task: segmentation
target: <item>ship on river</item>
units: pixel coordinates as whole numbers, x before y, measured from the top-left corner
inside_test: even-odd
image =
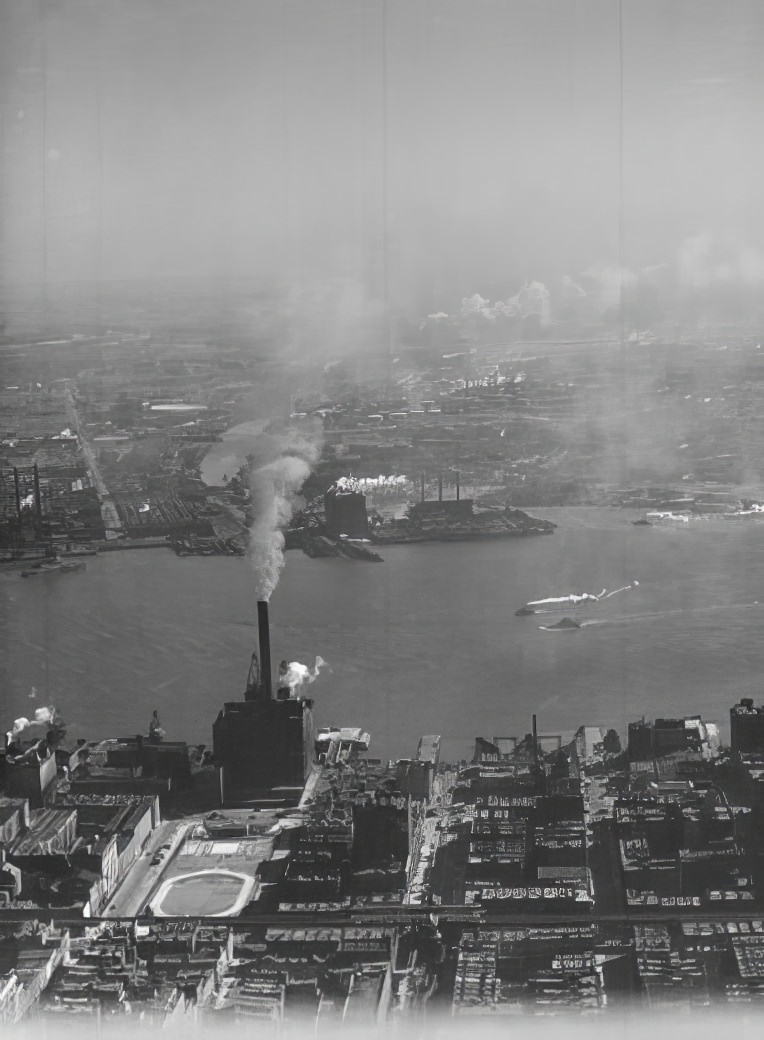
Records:
[[[528,602],[514,613],[518,616],[525,616],[537,614],[566,611],[577,608],[584,609],[596,607],[601,601],[639,585],[637,580],[628,585],[609,592],[605,587],[598,595],[587,593],[572,593],[562,596],[546,598]]]
[[[516,616],[521,616],[560,611],[582,606],[586,607],[596,605],[601,598],[605,596],[607,590],[603,589],[599,596],[587,593],[573,593],[559,597],[551,597],[534,601],[530,601],[516,611]]]

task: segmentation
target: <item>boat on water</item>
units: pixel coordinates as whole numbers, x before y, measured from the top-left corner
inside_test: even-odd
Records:
[[[588,608],[596,606],[600,601],[610,598],[618,593],[624,592],[639,585],[637,580],[628,585],[609,592],[604,588],[598,595],[586,593],[574,593],[557,597],[550,597],[534,601],[530,601],[515,612],[516,616],[524,616],[562,611],[569,611],[573,608]]]
[[[578,594],[574,593],[559,597],[551,597],[535,601],[530,601],[516,611],[516,616],[523,616],[556,611],[568,610],[573,607],[588,606],[593,606],[608,592],[604,588],[599,595],[584,593]]]
[[[85,570],[87,565],[83,560],[67,561],[56,559],[49,559],[41,562],[30,569],[21,570],[21,576],[26,578],[47,573],[67,573]]]
[[[685,512],[659,511],[652,511],[646,513],[645,517],[646,521],[652,524],[656,522],[669,524],[676,523],[690,523],[691,515]]]

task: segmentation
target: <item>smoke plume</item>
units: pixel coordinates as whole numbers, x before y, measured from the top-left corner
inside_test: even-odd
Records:
[[[55,738],[61,738],[65,732],[64,724],[54,707],[41,707],[36,710],[33,720],[22,716],[14,721],[10,736],[13,741],[29,741],[38,740],[46,736],[49,732],[53,731]]]
[[[326,665],[326,661],[319,656],[316,656],[314,665],[312,668],[297,661],[289,662],[287,671],[283,679],[284,684],[289,686],[293,695],[298,694],[303,687],[312,683],[318,678],[321,668]]]
[[[764,254],[754,247],[737,241],[731,236],[715,236],[706,232],[685,239],[681,245],[678,258],[678,273],[682,288],[701,290],[714,286],[760,286],[764,279]]]
[[[284,529],[288,524],[296,506],[296,497],[317,459],[320,449],[318,438],[312,441],[285,438],[282,453],[270,461],[253,468],[250,475],[250,487],[254,520],[250,529],[248,553],[256,576],[256,592],[258,600],[269,600],[277,584],[284,561]]]

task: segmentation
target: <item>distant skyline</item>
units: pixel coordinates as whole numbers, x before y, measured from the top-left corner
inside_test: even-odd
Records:
[[[668,263],[688,285],[721,279],[764,282],[764,205],[759,184],[764,142],[758,130],[764,108],[764,6],[756,0],[622,0],[622,32],[615,0],[169,0],[43,0],[35,5],[2,0],[0,51],[2,94],[2,278],[6,284],[186,276],[273,279],[297,285],[338,277],[357,285],[359,298],[379,302],[387,285],[392,306],[437,305],[439,299],[513,284],[519,278]]]

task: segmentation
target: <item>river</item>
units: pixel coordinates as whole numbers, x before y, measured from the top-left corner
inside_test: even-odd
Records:
[[[221,440],[212,446],[203,459],[200,468],[201,479],[208,485],[221,485],[236,474],[268,423],[270,419],[260,419],[237,424],[225,432]]]
[[[372,752],[380,756],[412,755],[420,733],[441,733],[450,756],[468,754],[472,737],[526,733],[536,711],[542,733],[568,733],[581,723],[614,725],[624,735],[628,719],[693,712],[725,725],[729,706],[741,695],[759,696],[763,671],[764,522],[697,521],[676,528],[634,527],[621,511],[540,510],[560,524],[553,536],[449,544],[435,543],[385,548],[383,565],[308,557],[291,551],[271,605],[273,655],[310,663],[320,654],[330,665],[313,685],[318,724],[360,725],[372,732]],[[212,723],[222,702],[241,696],[256,632],[253,578],[246,558],[179,558],[162,549],[109,553],[88,560],[87,571],[22,578],[5,570],[0,576],[0,617],[5,651],[0,666],[3,714],[8,721],[43,704],[55,704],[69,724],[70,735],[90,738],[146,732],[152,710],[157,709],[169,738],[209,743]],[[570,632],[542,631],[537,617],[515,617],[515,609],[531,598],[624,586],[636,580],[640,584],[596,606],[590,618],[598,623]]]

